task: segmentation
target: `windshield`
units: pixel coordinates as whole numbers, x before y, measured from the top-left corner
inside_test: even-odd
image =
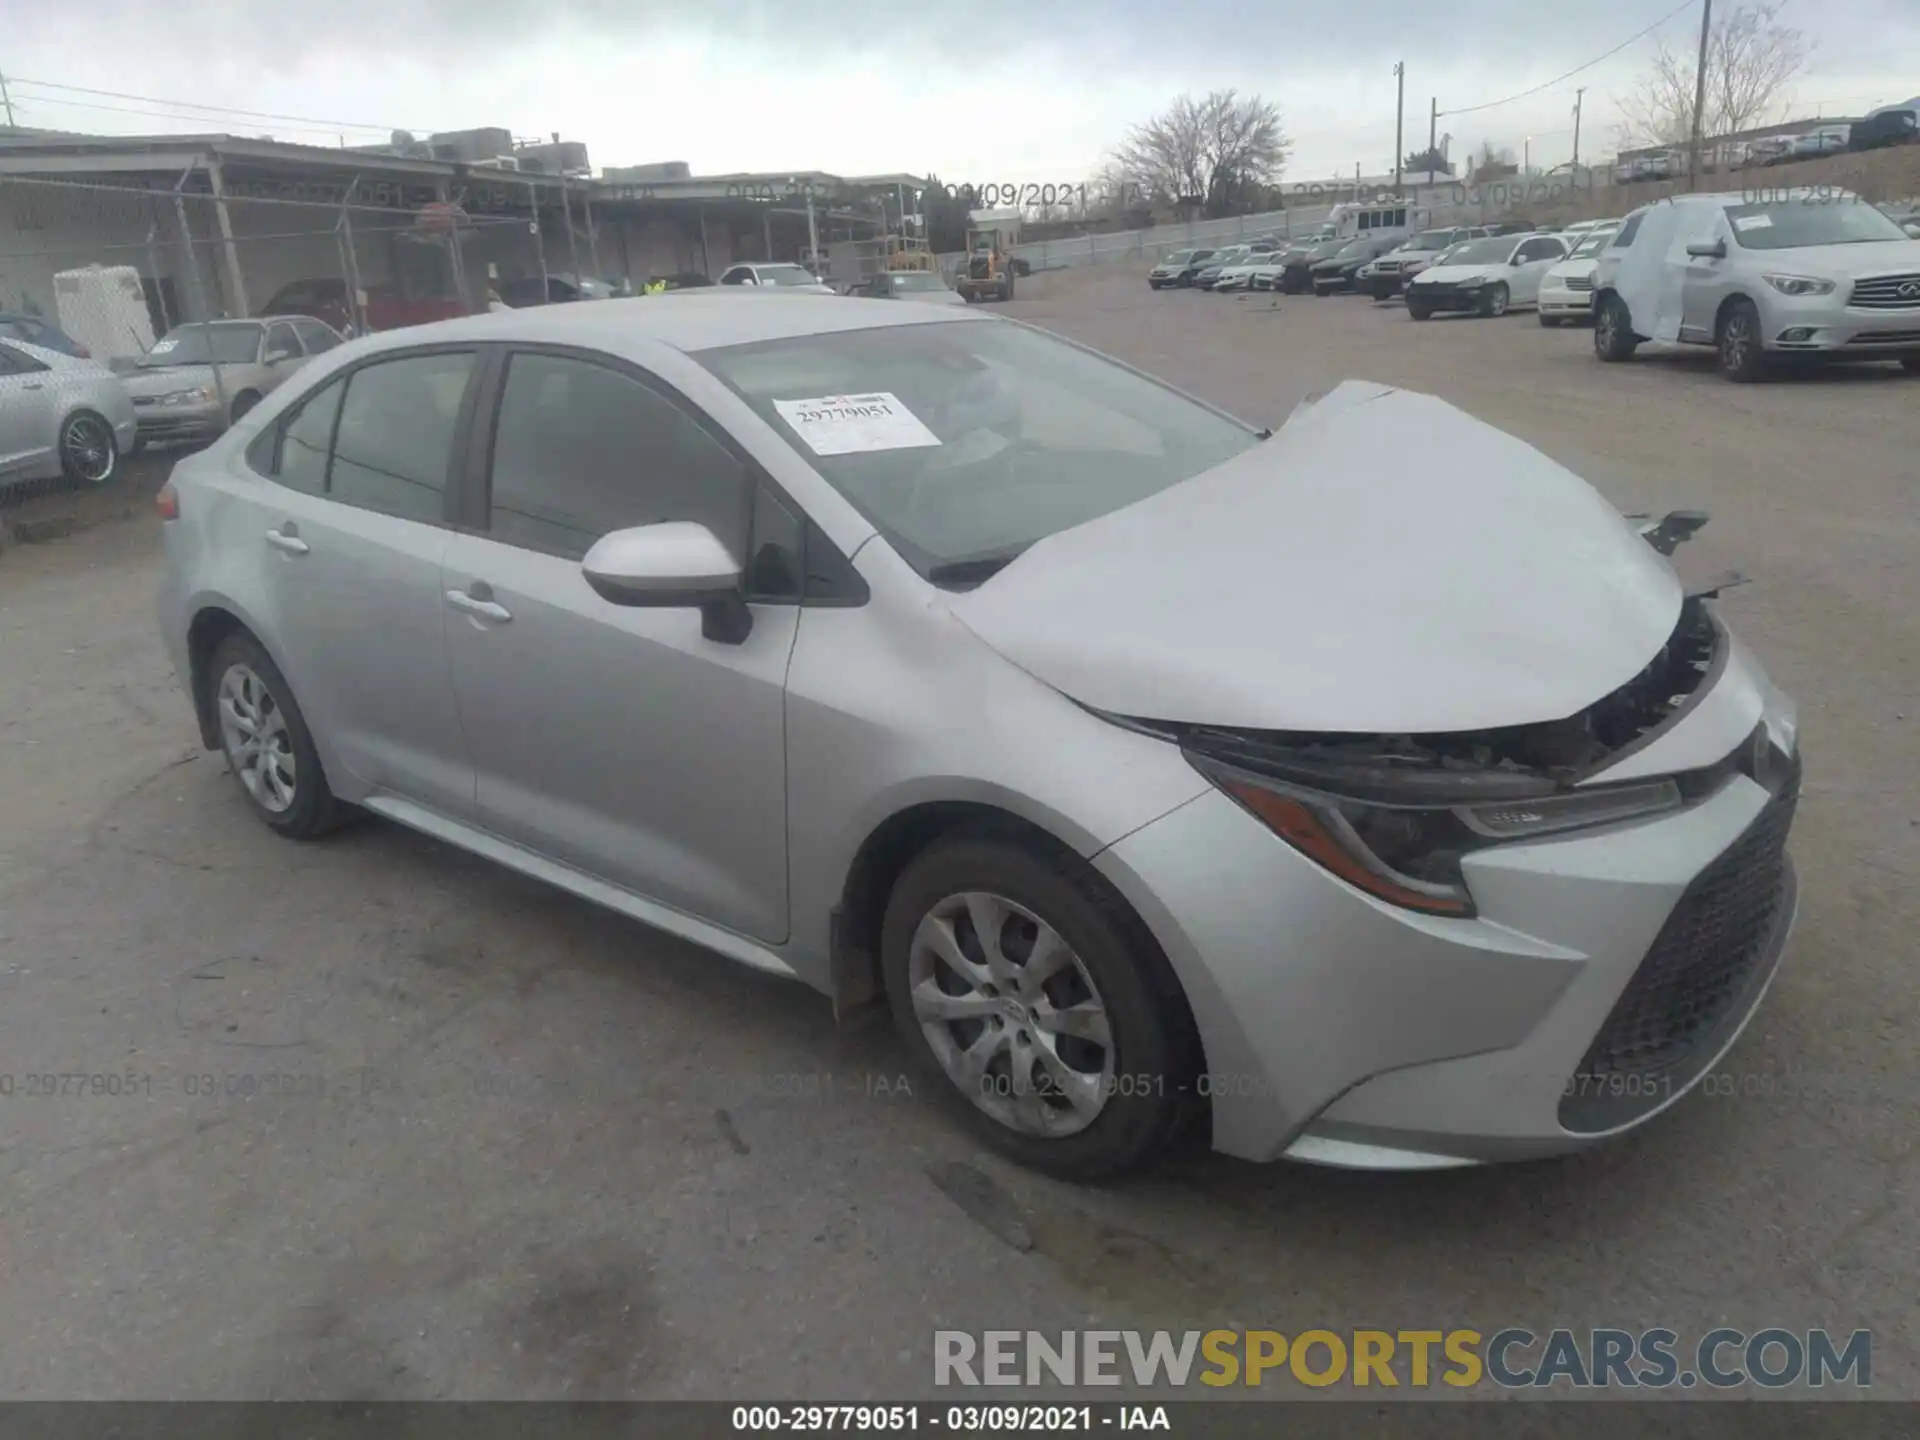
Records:
[[[809,285],[818,283],[817,278],[802,266],[791,264],[758,266],[755,272],[763,285],[789,286],[794,285]]]
[[[1190,250],[1177,250],[1164,257],[1163,264],[1172,265],[1184,264],[1194,256],[1195,252]]]
[[[1423,231],[1403,243],[1402,248],[1419,251],[1434,251],[1442,249],[1451,243],[1455,232],[1449,229]]]
[[[1515,248],[1517,241],[1510,237],[1489,237],[1463,243],[1446,257],[1449,265],[1480,265],[1505,263]]]
[[[1256,444],[1257,433],[1146,378],[1043,333],[1010,323],[960,322],[869,329],[780,339],[702,351],[693,357],[743,398],[859,510],[919,572],[940,584],[975,581],[1039,538],[1114,511],[1210,469]],[[855,397],[874,406],[848,421],[826,406],[825,397]]]
[[[1359,258],[1373,253],[1374,244],[1370,239],[1362,238],[1349,241],[1338,250],[1333,258],[1342,259]]]
[[[1725,207],[1737,244],[1750,250],[1774,250],[1805,246],[1818,246],[1908,240],[1904,231],[1875,207],[1848,197],[1838,200],[1806,199],[1772,203],[1732,205]]]
[[[894,293],[940,291],[947,288],[944,281],[939,275],[929,272],[912,272],[908,273],[896,273],[889,278]]]
[[[155,343],[138,364],[142,369],[193,365],[254,363],[263,327],[242,323],[208,325],[195,324],[177,327]]]
[[[1211,258],[1213,264],[1222,265],[1233,263],[1242,257],[1247,252],[1241,247],[1231,247],[1215,252]]]
[[[1596,255],[1608,245],[1616,231],[1608,229],[1589,232],[1580,239],[1580,243],[1574,248],[1569,258],[1574,259],[1589,258]]]

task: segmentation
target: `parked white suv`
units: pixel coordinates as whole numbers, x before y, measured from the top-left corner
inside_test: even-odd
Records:
[[[1797,353],[1837,360],[1898,360],[1911,372],[1920,372],[1920,244],[1880,210],[1852,194],[1783,188],[1779,191],[1690,195],[1657,202],[1631,214],[1601,255],[1594,278],[1595,349],[1603,361],[1627,361],[1642,342],[1714,345],[1726,378],[1740,382],[1762,379],[1780,357]]]

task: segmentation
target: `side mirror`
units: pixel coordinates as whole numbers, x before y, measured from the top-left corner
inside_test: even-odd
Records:
[[[743,643],[751,629],[752,617],[744,601],[741,567],[711,530],[696,522],[664,522],[610,532],[597,541],[580,562],[583,576],[594,591],[612,604],[640,608],[699,608],[702,612],[702,633],[708,639],[727,644]]]
[[[1689,245],[1686,252],[1690,258],[1726,259],[1727,249],[1725,239],[1717,239],[1710,243]]]

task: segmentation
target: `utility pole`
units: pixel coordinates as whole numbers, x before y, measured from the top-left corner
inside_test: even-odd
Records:
[[[0,103],[4,103],[7,125],[11,127],[15,126],[15,119],[10,97],[6,87],[4,75],[0,73]]]
[[[1430,175],[1432,169],[1431,162],[1437,143],[1437,120],[1438,114],[1437,97],[1432,97],[1430,108],[1430,125],[1428,155],[1430,163]]]
[[[1700,174],[1700,145],[1702,134],[1712,0],[1704,0],[1697,65],[1695,97],[1690,139],[1688,189],[1697,191]]]
[[[1393,70],[1397,79],[1395,158],[1394,165],[1394,192],[1397,199],[1401,193],[1402,169],[1404,152],[1403,146],[1404,94],[1404,62],[1397,62]]]
[[[1574,109],[1575,125],[1574,129],[1572,166],[1577,171],[1579,159],[1579,144],[1584,92],[1585,87],[1581,87],[1576,90],[1576,105]]]

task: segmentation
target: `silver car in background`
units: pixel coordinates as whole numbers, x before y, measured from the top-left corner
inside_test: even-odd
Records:
[[[674,295],[481,316],[369,337],[284,386],[163,486],[162,631],[208,747],[221,749],[257,818],[289,838],[315,837],[356,807],[423,831],[831,997],[839,1014],[886,1005],[909,1052],[990,1144],[1051,1173],[1083,1179],[1141,1165],[1193,1124],[1232,1156],[1425,1169],[1570,1150],[1634,1128],[1679,1099],[1737,1038],[1771,981],[1796,910],[1786,839],[1799,786],[1794,708],[1665,557],[1700,517],[1634,524],[1543,454],[1434,398],[1353,381],[1261,430],[1043,330],[958,308],[775,296],[734,303]]]
[[[101,484],[113,476],[119,455],[135,443],[135,410],[125,384],[103,364],[16,340],[0,339],[0,486],[61,477],[80,484]]]
[[[1715,346],[1722,374],[1737,383],[1761,380],[1793,355],[1829,360],[1893,360],[1920,374],[1920,243],[1878,208],[1845,191],[1783,187],[1775,191],[1678,196],[1632,213],[1600,255],[1595,275],[1595,351],[1603,361],[1627,361],[1645,341]]]
[[[222,433],[311,359],[342,344],[345,338],[322,321],[304,316],[265,319],[196,322],[175,326],[152,347],[124,376],[138,416],[137,448],[148,443],[207,440]]]

